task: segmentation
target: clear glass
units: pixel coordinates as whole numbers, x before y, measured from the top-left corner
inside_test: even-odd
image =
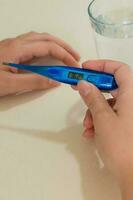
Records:
[[[96,46],[98,57],[101,58],[117,60],[128,63],[133,69],[133,0],[94,0],[89,4],[88,11],[89,15],[94,32]]]

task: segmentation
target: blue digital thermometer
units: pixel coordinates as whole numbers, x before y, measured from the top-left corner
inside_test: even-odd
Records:
[[[93,84],[98,88],[103,91],[110,91],[116,89],[117,89],[118,86],[117,85],[114,76],[110,74],[87,69],[73,67],[65,66],[43,66],[29,65],[10,63],[4,63],[2,64],[17,68],[18,69],[30,71],[34,73],[36,73],[40,75],[45,76],[49,78],[57,81],[60,82],[72,85],[77,85],[80,80],[84,80]]]

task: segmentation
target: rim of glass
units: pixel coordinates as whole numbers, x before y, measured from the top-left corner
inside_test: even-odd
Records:
[[[89,5],[88,7],[88,11],[89,17],[93,20],[91,21],[96,21],[94,22],[104,25],[112,26],[116,25],[114,26],[119,26],[123,25],[124,26],[133,25],[133,22],[130,22],[126,24],[120,23],[107,23],[101,22],[101,21],[96,19],[93,15],[91,8],[92,8],[93,4],[96,0],[92,0]]]

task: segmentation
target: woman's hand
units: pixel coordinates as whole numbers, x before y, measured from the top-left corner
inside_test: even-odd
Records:
[[[31,62],[34,58],[38,58],[47,56],[49,55],[61,61],[65,64],[71,66],[78,66],[79,56],[79,54],[68,45],[68,44],[56,37],[46,33],[39,33],[31,32],[19,36],[15,38],[7,39],[0,42],[0,64],[1,62],[0,69],[0,96],[16,93],[29,90],[47,89],[53,87],[60,85],[56,82],[41,76],[30,73],[18,73],[18,70],[14,68],[9,67],[2,65],[2,62],[6,62],[23,63]]]
[[[119,88],[115,91],[111,92],[113,98],[107,101],[99,90],[93,85],[83,81],[79,82],[78,89],[84,101],[89,109],[86,114],[84,121],[85,132],[84,133],[86,137],[94,137],[97,146],[100,154],[108,168],[114,173],[118,180],[122,191],[123,199],[133,199],[133,144],[133,73],[131,69],[125,64],[119,62],[103,60],[96,61],[89,61],[83,64],[84,68],[97,70],[102,71],[113,74],[115,78]]]

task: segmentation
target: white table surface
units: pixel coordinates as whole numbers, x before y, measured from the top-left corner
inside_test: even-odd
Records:
[[[0,200],[116,200],[120,199],[117,186],[113,178],[106,169],[102,167],[99,163],[93,141],[87,141],[81,137],[83,128],[82,122],[86,108],[80,98],[77,92],[75,92],[68,86],[63,86],[46,92],[42,91],[33,93],[1,98],[0,101]],[[96,57],[96,54],[87,12],[88,0],[0,0],[0,39],[11,37],[32,30],[42,32],[48,32],[58,36],[70,43],[76,49],[81,53],[81,61]]]

